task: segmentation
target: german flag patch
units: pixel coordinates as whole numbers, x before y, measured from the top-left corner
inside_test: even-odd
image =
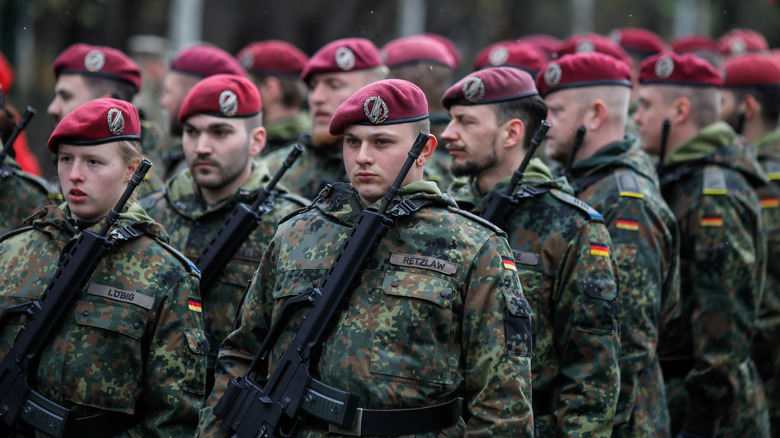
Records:
[[[626,219],[618,219],[616,224],[617,228],[635,231],[639,229],[639,223],[636,221],[634,221]]]
[[[609,255],[609,250],[607,246],[603,244],[599,243],[595,243],[591,242],[591,244],[590,251],[591,255],[603,256],[608,257]]]
[[[509,257],[502,256],[502,260],[504,268],[507,269],[511,270],[517,272],[516,265],[513,259]]]
[[[719,227],[723,225],[723,220],[722,216],[705,216],[701,218],[700,226],[705,227]]]
[[[760,203],[762,208],[777,208],[780,204],[780,198],[776,197],[766,197],[768,198],[764,198],[760,199]]]
[[[202,312],[202,307],[201,300],[197,298],[191,298],[188,300],[188,304],[189,310],[197,312]]]

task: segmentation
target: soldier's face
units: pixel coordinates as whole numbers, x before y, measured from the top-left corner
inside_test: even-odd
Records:
[[[80,106],[94,99],[92,93],[81,75],[77,74],[61,74],[58,78],[55,87],[55,94],[54,98],[47,109],[48,114],[51,115],[57,124],[67,115]]]
[[[208,201],[210,197],[219,200],[228,196],[240,187],[248,178],[251,172],[251,157],[259,153],[265,141],[265,130],[261,127],[260,140],[246,130],[246,120],[242,119],[216,117],[204,114],[197,114],[188,118],[183,125],[182,145],[186,160],[195,181]]]
[[[451,171],[454,176],[479,176],[493,170],[499,161],[498,154],[498,127],[495,111],[492,105],[473,105],[469,106],[453,105],[450,110],[451,120],[440,136],[448,143],[446,147],[452,158]]]
[[[633,117],[636,123],[642,142],[642,148],[645,152],[656,155],[660,155],[661,138],[662,134],[664,118],[672,116],[671,107],[665,101],[663,91],[658,85],[644,85],[639,87],[638,93],[638,107]]]
[[[736,128],[739,122],[739,113],[741,110],[739,107],[741,103],[736,101],[736,95],[732,90],[726,89],[721,90],[722,101],[720,117],[720,120],[725,121],[734,128]]]
[[[311,91],[308,96],[309,108],[312,119],[312,138],[315,145],[331,144],[339,139],[329,134],[329,127],[332,116],[341,104],[359,89],[371,82],[372,74],[364,70],[348,72],[328,73],[312,75],[308,82]]]
[[[580,103],[578,90],[572,89],[564,89],[548,94],[544,100],[548,107],[547,121],[551,124],[546,137],[545,150],[548,158],[565,163],[571,151],[571,146],[578,128],[583,121],[584,109]]]
[[[77,146],[65,144],[60,144],[57,156],[57,167],[59,179],[63,194],[74,219],[88,221],[96,221],[106,216],[117,203],[123,192],[138,163],[129,164],[124,160],[118,141],[104,144],[91,146]]]
[[[383,197],[397,176],[406,160],[417,133],[413,131],[414,124],[408,123],[375,126],[351,125],[344,131],[343,146],[344,163],[350,181],[364,203],[369,206]],[[422,179],[422,165],[415,164],[407,175],[403,184]],[[436,143],[435,137],[431,137],[419,160],[423,162],[432,153]]]

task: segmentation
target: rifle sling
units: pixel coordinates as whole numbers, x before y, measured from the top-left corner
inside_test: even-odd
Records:
[[[354,427],[350,429],[341,429],[334,425],[327,426],[329,432],[352,436],[396,436],[421,434],[444,429],[456,425],[460,419],[462,399],[457,398],[445,403],[422,408],[378,410],[358,408]]]

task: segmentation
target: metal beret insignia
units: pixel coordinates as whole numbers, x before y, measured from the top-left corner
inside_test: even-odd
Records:
[[[247,70],[251,69],[255,61],[255,58],[253,53],[249,51],[247,51],[242,57],[240,61],[241,65]]]
[[[747,53],[747,45],[743,38],[738,37],[734,37],[729,44],[729,49],[732,55],[739,55]]]
[[[665,79],[669,78],[672,74],[674,70],[674,62],[672,58],[667,56],[663,56],[657,59],[654,67],[654,71],[656,75],[659,79]]]
[[[354,53],[350,48],[346,47],[341,47],[336,51],[335,56],[335,61],[339,69],[345,71],[349,71],[354,68],[355,64],[355,57]]]
[[[476,102],[480,101],[484,97],[485,91],[485,87],[483,82],[481,78],[477,77],[470,77],[463,82],[462,88],[462,92],[466,101],[472,102]]]
[[[388,118],[389,114],[388,108],[384,101],[378,96],[367,98],[364,104],[364,114],[371,123],[376,124],[381,124]]]
[[[109,131],[114,135],[119,135],[123,134],[125,127],[125,123],[123,115],[120,110],[115,108],[111,108],[107,114],[107,123]]]
[[[491,65],[498,66],[504,65],[508,59],[509,53],[507,48],[503,46],[500,46],[493,49],[489,54],[489,62]]]
[[[105,55],[102,51],[98,50],[93,50],[88,52],[84,59],[84,63],[85,69],[91,72],[95,72],[101,70],[105,63]]]
[[[561,66],[557,63],[551,63],[546,69],[543,76],[545,82],[549,87],[553,87],[559,84],[561,79],[562,73]]]
[[[238,111],[238,103],[237,96],[234,92],[229,90],[225,90],[220,94],[219,99],[219,105],[220,111],[223,115],[228,116],[234,116]]]
[[[595,46],[592,40],[586,38],[582,38],[576,45],[576,49],[575,49],[577,53],[589,53],[595,51]]]

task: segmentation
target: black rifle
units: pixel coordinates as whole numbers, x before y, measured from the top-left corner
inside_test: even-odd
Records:
[[[281,167],[269,182],[259,193],[251,205],[244,203],[238,203],[206,248],[195,263],[201,272],[201,279],[200,284],[201,290],[206,290],[211,283],[223,270],[247,238],[260,222],[263,215],[268,213],[272,210],[272,206],[266,208],[263,204],[269,199],[273,200],[273,190],[280,179],[293,163],[303,152],[303,147],[296,143]]]
[[[59,437],[63,436],[71,411],[48,400],[31,388],[30,382],[35,378],[35,369],[43,349],[66,315],[72,312],[72,304],[94,271],[101,258],[114,244],[114,239],[107,235],[110,228],[117,222],[120,212],[151,166],[149,160],[143,160],[137,168],[128,185],[115,207],[110,211],[98,233],[87,230],[83,231],[68,253],[62,258],[57,271],[40,298],[31,302],[9,307],[0,314],[0,330],[4,330],[13,317],[26,315],[27,324],[19,330],[13,345],[0,362],[0,435],[4,436],[20,421],[46,434]]]
[[[734,129],[736,133],[742,135],[743,132],[746,119],[746,112],[744,111],[740,111],[738,115],[737,125]]]
[[[223,421],[222,430],[237,437],[266,438],[291,435],[298,421],[308,415],[315,419],[347,429],[351,428],[355,419],[359,397],[324,384],[313,377],[310,370],[313,350],[319,347],[328,328],[337,318],[361,273],[363,264],[373,252],[394,221],[386,212],[391,202],[396,196],[405,177],[430,136],[421,132],[414,143],[400,172],[386,194],[378,211],[363,210],[355,223],[347,240],[319,285],[309,292],[290,299],[283,307],[278,318],[271,327],[257,354],[243,378],[231,379],[226,391],[214,409],[214,415]],[[288,348],[279,359],[269,378],[262,387],[255,379],[266,377],[258,373],[271,350],[297,310],[309,308]]]
[[[571,146],[571,151],[569,156],[564,170],[564,174],[567,178],[571,178],[571,169],[573,165],[575,157],[583,142],[587,129],[584,125],[580,125],[578,128]]]
[[[6,142],[4,143],[2,151],[0,151],[0,178],[9,176],[16,170],[4,166],[6,158],[12,152],[14,143],[19,134],[23,131],[32,118],[36,113],[35,109],[29,106],[28,106]]]
[[[657,166],[657,172],[659,175],[663,173],[664,169],[664,162],[667,150],[668,138],[669,138],[671,121],[667,117],[663,121],[661,138],[661,142],[659,154],[659,160]]]
[[[518,202],[513,195],[516,189],[521,183],[526,168],[539,145],[545,137],[548,130],[551,126],[547,121],[543,119],[533,138],[527,152],[517,170],[514,172],[509,184],[505,193],[494,190],[491,193],[480,216],[493,223],[503,229],[507,218],[511,212],[517,207]]]

